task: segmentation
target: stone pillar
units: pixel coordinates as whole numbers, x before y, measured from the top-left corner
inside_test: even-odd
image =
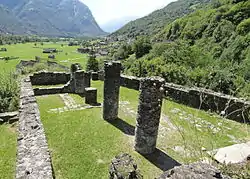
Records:
[[[84,76],[84,84],[85,88],[87,88],[91,86],[91,72],[86,72]]]
[[[120,85],[120,79],[121,67],[121,63],[117,62],[112,62],[110,63],[105,63],[104,70],[105,68],[104,85],[104,93],[103,112],[103,118],[106,120],[113,120],[118,118],[119,97]]]
[[[75,74],[78,69],[78,65],[76,64],[72,64],[71,67],[71,77],[69,87],[70,85],[70,90],[73,94],[74,93],[76,89],[75,88],[76,84],[75,83]]]
[[[97,89],[95,88],[88,87],[90,88],[85,88],[85,102],[86,104],[95,105],[97,104]]]
[[[137,118],[135,133],[135,150],[140,153],[143,154],[149,154],[154,152],[155,151],[158,132],[159,125],[160,121],[162,102],[164,89],[163,91],[163,89],[164,81],[165,83],[164,79],[157,77],[153,77],[151,78],[145,78],[141,80],[140,85],[140,91],[138,111]]]
[[[138,169],[137,170],[137,165],[133,159],[129,154],[122,154],[118,156],[117,156],[112,160],[109,171],[109,179],[142,179],[143,177],[140,173]]]
[[[92,72],[92,80],[94,81],[98,81],[99,80],[98,77],[98,72]]]
[[[82,70],[78,70],[80,71],[75,72],[75,93],[78,94],[84,94],[85,90],[85,80],[84,82],[85,76],[85,72]]]

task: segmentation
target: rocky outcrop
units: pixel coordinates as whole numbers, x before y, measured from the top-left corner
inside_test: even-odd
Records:
[[[159,179],[230,179],[230,177],[226,176],[223,175],[220,170],[208,164],[202,163],[196,163],[188,165],[183,165],[179,167],[175,167],[175,168],[168,171],[161,175]]]
[[[27,78],[22,81],[21,85],[20,104],[20,116],[18,130],[17,158],[16,167],[16,179],[53,179],[52,171],[52,167],[50,155],[42,123],[40,119],[40,113],[36,101],[30,80],[31,79]]]

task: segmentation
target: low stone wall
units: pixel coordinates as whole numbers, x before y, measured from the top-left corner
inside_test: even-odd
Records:
[[[19,116],[19,112],[17,111],[13,112],[0,113],[0,124],[7,123],[11,124],[17,121],[18,121],[19,117],[18,114]]]
[[[127,88],[137,90],[139,90],[140,84],[140,78],[135,77],[131,76],[129,76],[121,75],[120,80],[120,85]]]
[[[32,85],[49,85],[66,84],[70,79],[70,73],[56,72],[38,72],[40,73],[35,73],[31,76],[30,77]]]
[[[245,122],[249,123],[250,102],[249,101],[245,101],[235,97],[211,91],[205,89],[195,88],[189,88],[174,84],[168,83],[166,83],[164,87],[166,92],[166,96],[179,103],[181,103],[190,106],[194,108],[201,109],[208,111],[216,112],[224,117],[240,122]]]
[[[43,126],[40,119],[40,113],[36,101],[30,80],[31,79],[27,78],[22,81],[21,85],[20,100],[20,114],[18,132],[17,154],[16,171],[16,179],[26,178],[49,179],[53,178],[52,168],[52,164],[46,139]]]

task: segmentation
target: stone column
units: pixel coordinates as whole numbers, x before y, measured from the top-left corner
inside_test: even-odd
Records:
[[[85,88],[85,102],[86,104],[95,105],[97,104],[97,89],[95,88],[88,87],[90,88]]]
[[[92,72],[92,80],[94,81],[98,81],[98,72]]]
[[[70,90],[73,94],[74,93],[76,89],[75,88],[76,85],[75,80],[75,74],[78,69],[78,68],[77,64],[72,64],[71,67],[71,77],[69,87],[70,85]]]
[[[117,62],[112,62],[110,63],[105,63],[104,70],[105,68],[104,83],[104,93],[103,112],[103,118],[106,120],[113,120],[118,118],[119,97],[120,85],[120,79],[121,67],[121,63]]]
[[[85,80],[84,82],[85,76],[85,72],[82,70],[78,70],[80,71],[75,72],[75,93],[78,94],[84,94],[85,90]]]
[[[159,125],[160,121],[162,102],[164,89],[163,91],[163,89],[164,81],[165,83],[164,79],[157,77],[153,77],[151,78],[145,78],[141,80],[140,85],[140,91],[138,111],[137,118],[135,133],[135,150],[140,153],[143,154],[149,154],[154,152],[155,151],[158,132]]]
[[[87,88],[91,86],[91,72],[86,72],[84,76],[84,84],[85,88]]]

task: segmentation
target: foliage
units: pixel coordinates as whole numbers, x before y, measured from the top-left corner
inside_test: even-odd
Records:
[[[18,109],[19,101],[19,89],[17,77],[12,73],[9,73],[1,72],[0,77],[0,113],[10,111],[14,111]]]
[[[182,18],[179,18],[169,24],[158,33],[150,36],[154,43],[149,54],[145,55],[138,59],[130,58],[126,59],[123,63],[125,67],[125,72],[133,75],[142,76],[163,76],[167,81],[183,85],[196,86],[211,89],[216,91],[239,96],[249,98],[250,68],[249,64],[250,52],[249,14],[250,1],[242,1],[216,0],[206,5],[202,4],[200,8]]]
[[[121,60],[125,59],[129,57],[129,55],[133,54],[132,48],[131,45],[127,44],[122,44],[119,48],[117,52],[113,55],[113,58],[116,60]]]
[[[92,71],[97,72],[99,70],[99,66],[98,61],[95,56],[91,55],[88,57],[86,68],[86,71]]]
[[[165,25],[170,23],[174,21],[176,19],[184,16],[191,13],[192,12],[197,9],[202,8],[204,4],[206,4],[211,1],[209,0],[179,0],[171,3],[162,9],[155,11],[147,16],[144,17],[131,22],[127,24],[122,28],[115,32],[116,33],[111,34],[111,37],[115,37],[120,36],[126,38],[134,38],[138,36],[147,35],[153,35],[161,31],[161,30]]]
[[[241,35],[245,35],[250,32],[250,18],[243,20],[237,27],[237,32]]]
[[[133,47],[132,47],[137,59],[144,56],[145,54],[149,53],[149,52],[152,48],[151,44],[148,38],[144,37],[138,37],[134,43],[133,42]]]

